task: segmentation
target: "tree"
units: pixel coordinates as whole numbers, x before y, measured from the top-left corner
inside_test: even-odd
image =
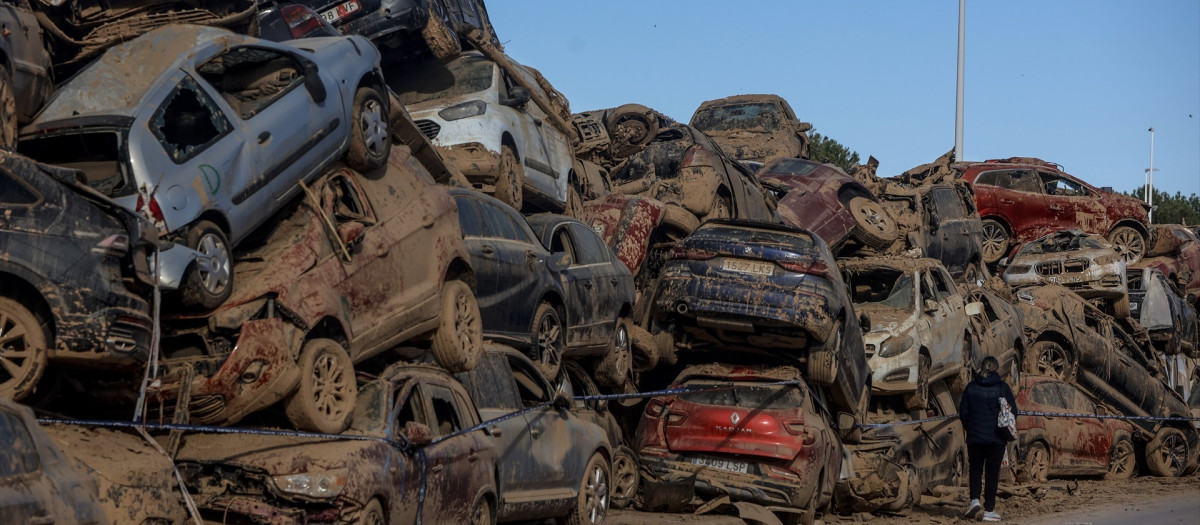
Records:
[[[859,154],[847,148],[831,138],[809,131],[810,140],[809,149],[809,159],[817,162],[834,164],[844,170],[849,171],[860,162]]]
[[[1176,224],[1195,225],[1200,224],[1200,197],[1196,194],[1186,197],[1178,191],[1173,196],[1155,189],[1153,193],[1153,202],[1154,208],[1152,222],[1156,224]],[[1145,187],[1143,186],[1125,194],[1144,201]]]

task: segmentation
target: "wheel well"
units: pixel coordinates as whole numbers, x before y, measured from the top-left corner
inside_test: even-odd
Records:
[[[309,340],[317,338],[328,338],[344,345],[349,341],[345,330],[340,321],[334,317],[330,316],[326,316],[316,323],[305,336],[305,340]]]
[[[200,215],[196,220],[192,221],[191,225],[202,220],[206,220],[216,225],[227,237],[231,236],[231,228],[226,216],[221,213],[214,210],[208,210]],[[231,237],[229,240],[232,249],[233,241]]]
[[[564,307],[564,303],[560,295],[554,291],[548,291],[540,299],[539,303],[548,303],[556,309],[560,311],[560,314],[565,314]]]
[[[838,199],[843,207],[847,207],[850,200],[856,197],[863,197],[873,201],[879,201],[869,190],[855,183],[847,183],[838,190]]]
[[[982,217],[981,221],[991,220],[997,222],[1006,232],[1010,236],[1010,242],[1013,236],[1012,228],[1008,221],[999,216],[993,215],[991,216]]]
[[[460,258],[456,258],[448,265],[443,282],[447,282],[453,280],[460,280],[466,282],[474,293],[476,290],[476,280],[475,275],[467,262]]]
[[[518,161],[521,160],[521,153],[515,144],[515,140],[511,134],[507,130],[502,134],[501,141],[502,146],[507,146],[511,147]]]
[[[388,98],[388,93],[386,85],[383,79],[379,77],[374,70],[372,70],[363,76],[358,83],[356,90],[360,88],[369,86],[379,90],[384,98]]]
[[[1107,233],[1111,235],[1112,231],[1119,227],[1126,226],[1133,228],[1143,236],[1144,241],[1149,242],[1149,229],[1139,221],[1129,219],[1125,219],[1117,222]]]
[[[55,319],[49,304],[37,288],[21,277],[7,272],[0,272],[0,278],[5,283],[0,295],[16,301],[24,305],[32,307],[33,312],[38,319],[46,322],[49,328],[47,346],[52,349],[55,347],[56,333]]]
[[[1075,349],[1071,343],[1069,338],[1062,334],[1056,331],[1046,331],[1038,335],[1037,339],[1033,342],[1040,342],[1047,341],[1056,343],[1066,351],[1073,360],[1075,357]]]
[[[627,303],[621,305],[621,307],[619,312],[618,317],[629,317],[632,312],[631,306]]]

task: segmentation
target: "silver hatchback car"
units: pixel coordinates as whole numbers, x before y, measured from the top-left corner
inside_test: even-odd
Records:
[[[231,249],[300,190],[299,182],[313,178],[344,154],[349,165],[363,171],[384,165],[391,149],[387,105],[378,49],[360,36],[313,38],[281,44],[240,35],[219,28],[172,24],[111,48],[62,87],[33,122],[22,130],[19,149],[35,159],[82,170],[89,186],[154,219],[167,238],[192,249],[165,250],[159,282],[167,288],[180,288],[183,305],[208,309],[223,303],[232,289]]]

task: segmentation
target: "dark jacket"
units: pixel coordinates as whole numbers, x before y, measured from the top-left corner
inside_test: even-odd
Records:
[[[964,391],[960,402],[959,417],[966,435],[966,444],[971,445],[1003,445],[1007,442],[997,434],[997,425],[1000,408],[998,400],[1002,397],[1007,399],[1011,410],[1015,416],[1018,409],[1012,391],[997,372],[980,372]]]

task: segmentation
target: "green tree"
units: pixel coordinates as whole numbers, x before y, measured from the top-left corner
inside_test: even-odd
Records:
[[[818,162],[833,164],[840,167],[844,170],[849,171],[860,162],[859,154],[842,145],[833,139],[814,132],[810,131],[809,155],[809,159]]]
[[[1155,189],[1153,193],[1153,211],[1152,222],[1156,224],[1176,224],[1195,225],[1200,224],[1200,196],[1193,194],[1186,197],[1178,191],[1173,196]],[[1125,194],[1145,201],[1145,187],[1143,186]]]

